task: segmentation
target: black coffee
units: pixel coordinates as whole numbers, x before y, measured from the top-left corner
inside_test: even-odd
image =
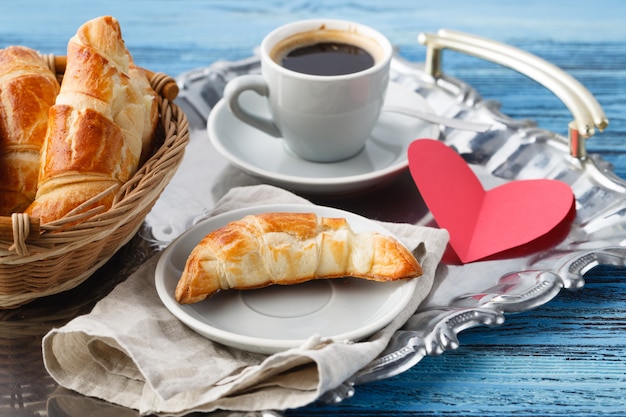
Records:
[[[332,42],[320,42],[315,44],[297,48],[291,51],[282,58],[281,65],[286,68],[298,72],[313,75],[331,76],[355,73],[369,68],[374,65],[374,59],[370,53],[357,46],[344,43]]]

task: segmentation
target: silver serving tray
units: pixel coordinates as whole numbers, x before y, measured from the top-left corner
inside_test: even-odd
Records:
[[[422,34],[419,40],[427,46],[426,63],[416,64],[397,57],[393,58],[391,80],[413,89],[423,96],[438,115],[462,120],[492,124],[492,129],[483,133],[440,127],[440,140],[456,150],[470,164],[486,189],[516,179],[553,178],[569,183],[575,195],[577,212],[574,220],[557,243],[534,246],[532,250],[511,252],[505,257],[462,265],[440,264],[431,294],[403,328],[396,332],[383,354],[340,386],[319,398],[325,402],[339,402],[353,395],[356,385],[397,375],[415,365],[427,355],[437,355],[459,346],[457,334],[474,326],[503,324],[506,314],[531,309],[550,301],[563,289],[583,288],[585,272],[600,264],[623,266],[626,258],[623,231],[626,227],[626,183],[614,174],[610,165],[596,155],[586,153],[584,140],[608,124],[600,107],[588,91],[569,75],[545,61],[512,47],[466,34],[446,30],[433,34]],[[533,122],[514,120],[501,113],[497,102],[483,100],[477,91],[462,81],[445,75],[440,68],[443,49],[453,49],[507,66],[532,78],[555,93],[571,111],[574,120],[567,126],[569,138],[537,127]],[[255,56],[238,62],[218,62],[208,67],[180,75],[178,79],[181,91],[177,102],[186,112],[193,128],[205,129],[207,115],[220,98],[226,82],[240,74],[259,72],[259,61]],[[149,217],[142,236],[154,245],[165,245],[170,242],[157,238],[149,219],[168,218],[169,206],[156,205],[154,216]],[[427,210],[418,208],[418,217],[410,217],[415,224],[429,225],[434,222]],[[180,225],[169,225],[182,230],[189,227],[203,212],[193,218],[179,218]],[[243,175],[233,185],[254,184],[258,181]],[[181,170],[194,168],[182,164]]]

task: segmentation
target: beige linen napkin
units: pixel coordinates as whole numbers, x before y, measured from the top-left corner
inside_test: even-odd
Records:
[[[143,414],[182,415],[193,411],[234,410],[244,411],[265,410],[282,410],[303,406],[316,400],[323,393],[336,387],[379,355],[387,345],[390,337],[412,314],[430,291],[435,271],[448,241],[447,231],[404,224],[382,223],[411,249],[423,243],[426,251],[421,263],[424,271],[411,302],[389,325],[366,340],[357,342],[323,340],[313,335],[303,346],[269,356],[242,351],[211,342],[180,323],[162,304],[156,293],[154,275],[158,255],[152,258],[96,305],[91,313],[74,319],[61,328],[51,330],[43,339],[43,354],[46,368],[59,385],[84,394],[138,410]],[[212,215],[252,205],[283,203],[312,204],[306,200],[278,188],[262,185],[234,188],[216,203]]]

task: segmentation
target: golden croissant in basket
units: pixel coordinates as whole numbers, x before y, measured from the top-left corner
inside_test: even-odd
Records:
[[[36,199],[26,210],[31,216],[40,218],[43,224],[64,216],[82,204],[96,197],[84,210],[97,206],[108,208],[112,204],[114,191],[131,178],[139,166],[142,159],[151,147],[152,140],[158,119],[156,94],[151,88],[143,70],[135,66],[122,38],[119,22],[109,15],[88,21],[82,25],[68,43],[66,69],[55,104],[50,108],[47,133],[41,150],[41,162]]]
[[[22,212],[34,200],[37,188],[40,165],[40,151],[46,134],[49,108],[53,105],[59,90],[59,83],[46,62],[35,50],[21,46],[10,46],[0,51],[0,215],[5,216],[15,212]]]
[[[391,237],[373,232],[355,233],[345,218],[324,218],[312,213],[266,213],[255,215],[250,215],[211,232],[196,245],[189,256],[176,289],[175,298],[179,303],[186,304],[201,301],[220,290],[231,289],[252,289],[274,284],[289,285],[320,278],[335,278],[349,276],[377,281],[390,281],[417,277],[422,274],[421,266],[412,254],[399,242]]]

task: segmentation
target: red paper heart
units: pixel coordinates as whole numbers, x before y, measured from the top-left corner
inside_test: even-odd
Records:
[[[475,261],[524,245],[549,233],[565,220],[573,209],[575,200],[571,188],[565,183],[557,180],[545,179],[512,181],[486,191],[472,170],[459,154],[443,143],[432,139],[421,139],[413,142],[408,149],[409,168],[414,181],[439,227],[447,229],[450,235],[450,245],[463,263]]]

